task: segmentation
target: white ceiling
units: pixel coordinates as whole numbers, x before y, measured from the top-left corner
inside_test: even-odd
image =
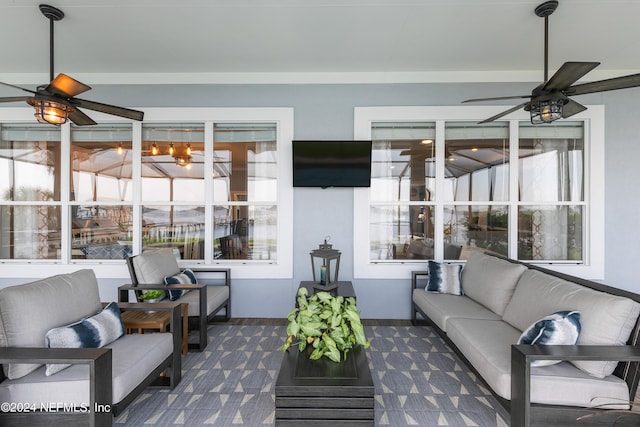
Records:
[[[149,0],[48,0],[50,4],[63,10],[66,18],[55,23],[55,73],[64,72],[88,84],[125,83],[402,82],[499,81],[542,81],[544,20],[533,13],[541,0]],[[558,9],[550,18],[550,65],[551,73],[565,61],[599,61],[603,64],[588,75],[586,81],[640,72],[640,0],[561,0]],[[49,22],[39,11],[38,4],[47,0],[0,0],[0,81],[16,84],[34,84],[49,82]]]

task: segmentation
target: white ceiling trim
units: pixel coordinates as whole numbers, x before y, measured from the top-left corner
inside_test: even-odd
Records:
[[[448,71],[426,72],[294,72],[288,73],[274,72],[202,73],[73,73],[73,77],[90,85],[107,84],[134,84],[138,85],[155,84],[373,84],[396,83],[471,83],[494,82],[541,82],[543,78],[540,70],[532,71],[493,71]],[[48,73],[0,73],[0,81],[18,85],[31,85],[36,86],[49,80]],[[584,82],[616,77],[640,72],[640,70],[597,70],[590,73]],[[2,88],[1,92],[6,92],[8,88]]]

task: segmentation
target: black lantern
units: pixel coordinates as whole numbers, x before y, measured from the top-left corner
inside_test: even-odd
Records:
[[[325,290],[330,290],[336,288],[338,279],[340,259],[341,252],[337,249],[333,249],[331,244],[327,244],[327,238],[324,239],[324,244],[320,244],[318,249],[314,249],[310,253],[313,276],[313,281],[320,286],[314,285],[315,288]],[[314,258],[320,259],[322,263],[314,261]],[[332,261],[334,261],[335,268],[331,268]],[[334,273],[333,280],[331,276],[332,269]],[[318,269],[319,274],[315,273]]]

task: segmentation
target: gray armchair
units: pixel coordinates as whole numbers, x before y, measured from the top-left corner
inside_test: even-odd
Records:
[[[190,268],[196,275],[207,274],[217,274],[225,276],[222,283],[210,284],[211,278],[198,278],[198,284],[183,284],[165,285],[164,277],[180,274],[182,270],[179,266],[172,250],[167,248],[152,250],[148,250],[138,255],[131,256],[127,260],[132,283],[119,287],[119,301],[124,302],[128,301],[132,290],[137,299],[145,290],[184,290],[189,291],[174,301],[188,304],[189,330],[199,330],[199,339],[198,343],[189,343],[189,348],[203,351],[207,344],[207,323],[215,319],[229,320],[231,316],[231,292],[230,269],[218,268]],[[224,309],[224,315],[218,314]]]

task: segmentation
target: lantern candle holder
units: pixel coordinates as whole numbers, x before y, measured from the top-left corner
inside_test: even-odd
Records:
[[[323,244],[320,244],[318,249],[314,249],[310,253],[314,285],[315,289],[327,291],[332,290],[338,287],[338,279],[341,251],[332,248],[326,237]],[[332,269],[332,262],[335,267]]]

